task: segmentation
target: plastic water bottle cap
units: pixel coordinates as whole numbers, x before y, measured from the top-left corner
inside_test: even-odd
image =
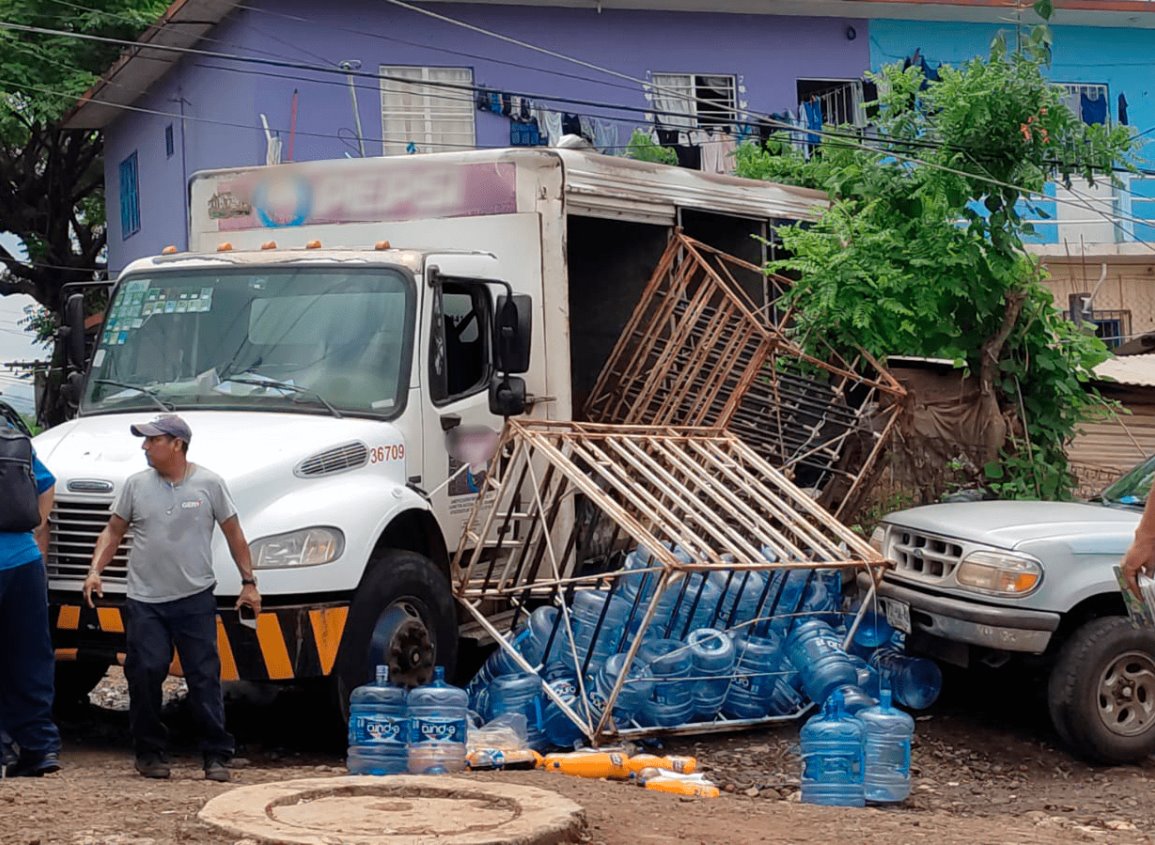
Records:
[[[892,709],[892,692],[889,688],[884,686],[880,690],[880,708],[884,710]]]
[[[841,689],[836,689],[831,694],[828,700],[828,703],[831,713],[839,713],[843,710],[844,704],[844,695]]]
[[[389,670],[388,665],[378,665],[376,668],[376,681],[378,686],[384,686],[388,684]]]
[[[445,670],[443,666],[435,666],[434,670],[433,681],[444,681],[445,675]]]

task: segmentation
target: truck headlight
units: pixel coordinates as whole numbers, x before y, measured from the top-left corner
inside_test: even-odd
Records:
[[[313,527],[262,538],[253,542],[250,546],[254,569],[316,565],[330,562],[342,554],[344,547],[344,536],[340,530],[330,527]]]
[[[880,525],[874,529],[869,539],[869,545],[881,555],[885,556],[885,550],[886,528]]]
[[[1039,561],[1026,555],[992,551],[976,551],[968,555],[961,563],[956,571],[955,577],[959,584],[980,592],[1002,595],[1024,595],[1034,591],[1042,579],[1043,570]]]

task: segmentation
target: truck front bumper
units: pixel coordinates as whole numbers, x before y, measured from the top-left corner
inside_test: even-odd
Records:
[[[880,598],[909,604],[912,629],[949,641],[1009,652],[1039,654],[1045,651],[1060,622],[1059,613],[993,605],[932,593],[884,578],[877,591]],[[870,586],[870,574],[860,573],[859,586],[865,592]]]

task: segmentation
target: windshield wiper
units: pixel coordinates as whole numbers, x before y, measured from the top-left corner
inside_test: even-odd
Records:
[[[341,413],[317,391],[289,383],[265,378],[251,379],[233,376],[221,381],[222,383],[230,382],[282,390],[298,394],[311,395],[331,413],[334,417],[343,418]]]
[[[174,411],[174,406],[165,402],[159,398],[155,391],[141,386],[104,378],[98,378],[93,381],[97,384],[104,384],[136,391],[147,396],[159,407],[164,411],[169,412]]]

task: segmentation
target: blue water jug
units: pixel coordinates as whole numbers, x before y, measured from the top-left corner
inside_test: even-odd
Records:
[[[786,649],[791,661],[801,675],[803,689],[808,697],[816,703],[824,702],[834,689],[845,684],[856,684],[858,674],[848,655],[842,650],[840,639],[830,626],[819,620],[806,620],[797,626],[788,638]]]
[[[840,607],[841,603],[841,577],[837,570],[821,569],[815,571],[809,583],[804,590],[798,609],[798,619],[816,618],[826,622],[833,627],[841,623]]]
[[[680,583],[675,582],[668,590],[676,595],[676,601],[673,609],[674,617],[673,624],[669,626],[669,638],[684,639],[695,629],[709,627],[716,616],[722,593],[718,586],[708,577],[701,573],[691,573]]]
[[[575,671],[594,674],[608,656],[618,651],[631,612],[631,604],[620,596],[612,595],[609,591],[583,590],[575,593],[571,608],[574,641],[579,661]]]
[[[350,696],[348,731],[348,748],[347,767],[351,775],[384,775],[406,773],[408,765],[407,741],[408,737],[407,695],[405,689],[388,683],[388,666],[377,666],[376,681],[356,688]]]
[[[893,699],[904,706],[917,710],[929,707],[937,700],[942,688],[942,672],[933,660],[905,655],[893,648],[884,648],[874,653],[870,662],[877,670],[885,685],[891,689]]]
[[[734,718],[745,719],[761,718],[769,712],[779,676],[782,653],[781,641],[772,631],[767,631],[765,636],[750,635],[735,637],[736,663],[734,674],[723,701],[722,712]]]
[[[845,684],[836,688],[834,692],[842,694],[844,710],[852,716],[867,708],[878,705],[878,700],[864,691],[861,687],[854,684]]]
[[[488,691],[488,708],[483,714],[487,721],[508,713],[517,713],[525,716],[527,721],[527,745],[534,750],[541,750],[548,746],[549,742],[542,729],[543,718],[542,707],[542,680],[538,674],[520,672],[495,678]]]
[[[866,610],[863,615],[852,641],[850,649],[851,653],[868,660],[875,651],[890,644],[895,632],[886,620],[885,615],[873,610]]]
[[[693,692],[695,720],[712,720],[720,711],[735,670],[737,653],[733,639],[726,633],[710,628],[699,628],[690,633],[687,640],[692,660]]]
[[[444,667],[436,666],[432,683],[411,690],[408,695],[409,743],[408,765],[411,774],[437,774],[459,772],[465,769],[468,696],[464,690],[449,684],[445,681]]]
[[[654,679],[654,687],[650,700],[644,703],[638,717],[639,721],[644,725],[670,727],[688,723],[693,715],[695,706],[693,692],[694,682],[689,680],[692,670],[692,659],[690,651],[684,642],[674,639],[659,639],[645,641],[637,652],[637,658],[647,665]]]
[[[542,731],[553,746],[569,750],[574,748],[577,742],[586,738],[585,734],[551,698],[542,694],[543,714]],[[586,714],[579,703],[579,688],[569,665],[553,665],[546,669],[545,684],[567,704],[579,717],[584,718]]]
[[[498,645],[496,649],[491,653],[466,688],[470,708],[479,713],[485,713],[487,709],[487,703],[486,699],[488,691],[495,679],[504,675],[523,671],[514,659],[502,646]],[[517,646],[517,635],[513,639],[515,649]]]
[[[861,807],[865,805],[864,784],[864,730],[859,720],[845,712],[841,694],[836,691],[826,701],[821,712],[810,719],[800,732],[800,745],[803,766],[801,784],[801,800],[805,803],[833,806]]]
[[[864,791],[868,802],[891,803],[903,801],[911,792],[911,749],[915,723],[910,715],[892,706],[890,689],[883,689],[878,705],[858,711],[857,718],[863,724],[865,757]]]
[[[766,588],[770,578],[765,572],[754,570],[744,571],[718,571],[711,573],[710,580],[719,591],[720,595],[716,617],[708,626],[723,629],[733,629],[758,618],[763,604],[769,604],[773,597]]]
[[[558,607],[547,605],[535,609],[528,618],[517,642],[517,648],[531,666],[538,667],[563,658],[569,653],[567,630]],[[548,646],[549,652],[547,656],[546,650]]]
[[[803,569],[779,570],[772,575],[767,604],[773,608],[773,617],[769,623],[770,629],[780,636],[786,635],[794,625],[805,589],[812,576],[811,572]]]
[[[856,686],[873,698],[878,699],[880,691],[880,680],[877,670],[861,657],[851,654],[849,658],[857,673]]]
[[[803,710],[805,703],[804,698],[784,678],[780,677],[775,679],[767,704],[767,716],[796,716]]]
[[[654,687],[654,680],[651,672],[641,659],[636,657],[630,667],[612,710],[612,716],[618,726],[622,727],[634,720],[646,701],[650,700]],[[610,696],[626,665],[627,653],[623,652],[610,656],[601,667],[587,693],[594,719],[600,720]]]

